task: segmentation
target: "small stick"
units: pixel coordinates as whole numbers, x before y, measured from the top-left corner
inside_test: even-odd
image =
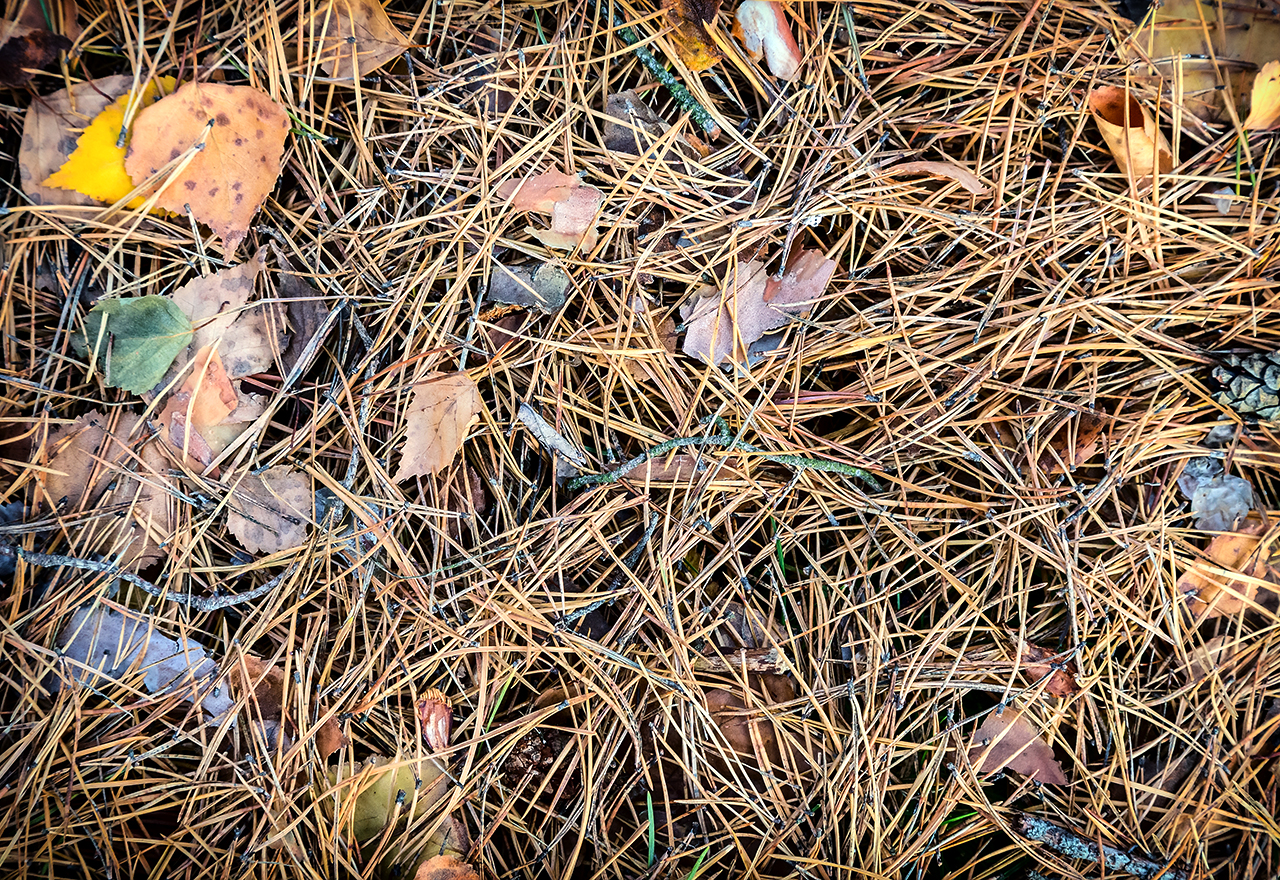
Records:
[[[276,587],[292,570],[286,571],[257,587],[244,593],[215,596],[198,596],[191,593],[175,593],[156,586],[148,581],[109,563],[86,560],[68,556],[30,552],[17,548],[18,556],[30,564],[45,567],[64,566],[108,574],[134,585],[152,596],[185,605],[199,612],[209,612],[245,603],[266,594]]]
[[[1071,858],[1102,863],[1109,872],[1120,872],[1148,880],[1187,880],[1187,871],[1171,867],[1166,870],[1163,864],[1141,856],[1131,854],[1111,846],[1098,844],[1070,830],[1029,814],[1020,814],[1011,825],[1013,830],[1030,840],[1041,843],[1058,853]]]

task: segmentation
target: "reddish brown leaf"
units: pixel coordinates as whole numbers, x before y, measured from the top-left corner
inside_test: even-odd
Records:
[[[347,80],[369,75],[407,50],[410,45],[409,40],[391,21],[382,5],[376,0],[323,0],[315,4],[315,12],[303,23],[303,32],[319,63],[334,79]]]
[[[680,58],[691,71],[698,72],[709,69],[724,57],[707,30],[707,25],[714,23],[720,7],[720,0],[662,0],[662,7],[665,11],[668,24],[673,27],[672,42]]]
[[[1053,475],[1063,473],[1065,469],[1070,471],[1082,465],[1097,453],[1107,419],[1099,414],[1082,412],[1077,419],[1068,419],[1057,429],[1039,460],[1039,468],[1044,474]]]
[[[546,230],[531,228],[527,230],[548,247],[570,250],[579,246],[586,250],[593,248],[597,241],[595,221],[604,196],[600,190],[583,184],[576,176],[550,171],[505,182],[494,192],[497,199],[511,199],[510,206],[516,210],[551,214],[551,228]]]
[[[70,48],[72,44],[66,37],[41,29],[35,29],[17,22],[0,20],[0,85],[10,87],[20,86],[32,80],[37,72],[53,62],[61,52]]]
[[[970,761],[976,764],[979,773],[992,774],[1005,769],[1013,770],[1041,783],[1066,784],[1067,780],[1058,761],[1054,757],[1053,750],[1028,718],[1015,709],[1007,708],[1002,712],[991,712],[975,735],[969,754]]]
[[[1024,642],[1021,654],[1021,667],[1024,674],[1033,685],[1045,680],[1045,691],[1055,696],[1065,698],[1080,693],[1080,689],[1075,680],[1078,670],[1075,661],[1070,659],[1063,660],[1054,652],[1029,642]]]
[[[792,81],[797,78],[803,59],[786,19],[782,4],[768,0],[746,0],[738,5],[732,34],[741,41],[752,60],[765,59],[772,74],[783,80]]]
[[[414,876],[414,880],[479,880],[479,876],[470,865],[451,855],[435,855],[421,865]]]

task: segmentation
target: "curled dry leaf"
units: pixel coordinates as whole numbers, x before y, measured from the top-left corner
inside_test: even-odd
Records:
[[[259,473],[246,475],[232,494],[229,503],[228,528],[250,552],[273,553],[298,546],[305,542],[307,529],[312,520],[314,501],[308,477],[282,464]]]
[[[100,604],[75,610],[58,638],[58,645],[69,662],[62,667],[71,680],[99,690],[109,681],[118,681],[141,672],[143,685],[152,695],[182,690],[186,699],[191,702],[201,693],[199,704],[204,713],[214,719],[221,719],[234,704],[223,683],[213,681],[218,668],[198,642],[182,637],[171,639],[158,629],[156,620],[144,614]],[[50,690],[59,691],[65,680],[53,675],[46,683]]]
[[[1250,111],[1244,125],[1245,130],[1271,130],[1280,125],[1280,60],[1272,60],[1263,65],[1254,82],[1251,94]]]
[[[250,222],[274,187],[280,169],[290,121],[284,108],[266,94],[252,87],[192,82],[141,111],[135,119],[125,167],[135,184],[140,184],[165,170],[155,206],[185,215],[189,207],[192,215],[220,235],[227,255],[231,256],[248,231]]]
[[[724,57],[707,30],[708,23],[713,26],[720,7],[720,0],[661,0],[667,22],[673,29],[672,41],[678,55],[690,71],[697,72],[709,69]]]
[[[1063,659],[1057,653],[1028,642],[1024,642],[1021,653],[1021,669],[1026,678],[1034,685],[1044,681],[1044,689],[1048,693],[1061,698],[1070,697],[1082,692],[1075,679],[1078,669],[1075,661],[1069,658]]]
[[[551,214],[551,227],[548,231],[531,228],[527,230],[547,247],[570,250],[580,246],[587,251],[594,248],[597,241],[596,218],[603,200],[603,193],[595,188],[584,184],[575,176],[552,171],[528,176],[518,181],[510,180],[500,186],[495,194],[498,199],[511,199],[511,207],[516,210]]]
[[[798,76],[803,58],[793,36],[781,3],[768,0],[743,0],[736,13],[733,33],[741,42],[752,60],[759,61],[763,56],[772,75],[789,82]]]
[[[1242,650],[1243,646],[1238,638],[1233,636],[1216,636],[1200,646],[1196,646],[1189,654],[1184,673],[1189,683],[1196,683],[1205,679],[1215,671],[1223,668]]]
[[[128,74],[79,83],[43,97],[34,97],[24,116],[23,132],[18,157],[19,173],[22,189],[35,205],[95,205],[94,199],[81,193],[45,186],[42,182],[59,169],[76,149],[79,135],[108,106],[132,87],[134,78]]]
[[[634,90],[627,90],[623,92],[607,95],[605,107],[606,118],[602,133],[604,145],[610,151],[638,156],[644,154],[654,142],[669,130],[670,126],[663,121]]]
[[[1263,579],[1275,583],[1275,573],[1269,563],[1269,540],[1264,544],[1263,538],[1268,532],[1268,522],[1256,515],[1250,515],[1235,532],[1216,534],[1204,551],[1205,559],[1194,559],[1177,583],[1177,588],[1188,600],[1195,616],[1204,619],[1232,615],[1249,608],[1257,598]]]
[[[318,62],[334,79],[347,80],[370,75],[387,63],[405,52],[410,46],[409,40],[391,21],[382,5],[374,0],[321,0],[303,25],[303,33]]]
[[[413,880],[479,880],[479,876],[470,865],[451,855],[441,855],[433,856],[425,862],[419,866]]]
[[[469,429],[478,419],[482,403],[477,384],[464,372],[451,373],[432,373],[416,386],[413,398],[405,411],[407,431],[400,464],[392,480],[398,482],[418,476],[438,473],[451,463],[460,449]]]
[[[43,182],[42,186],[72,190],[104,203],[113,204],[126,197],[136,186],[125,168],[125,159],[133,131],[126,131],[122,144],[121,139],[127,109],[132,103],[135,111],[151,105],[162,96],[173,92],[178,85],[174,77],[164,77],[142,86],[140,96],[137,89],[125,93],[96,115],[77,140],[75,149],[61,166]],[[131,208],[143,205],[144,198],[136,197],[125,205]]]
[[[1172,152],[1169,143],[1148,112],[1135,97],[1123,88],[1105,86],[1094,89],[1089,95],[1089,109],[1121,171],[1133,181],[1151,177],[1157,169],[1164,175],[1172,170]]]
[[[836,264],[814,249],[795,252],[782,278],[772,278],[766,273],[764,264],[754,260],[738,264],[732,286],[723,297],[714,291],[682,306],[681,315],[687,320],[687,332],[683,352],[710,365],[718,365],[731,357],[740,360],[749,346],[768,332],[785,325],[792,315],[805,315],[823,294],[836,269]]]
[[[978,772],[989,775],[1006,769],[1013,770],[1039,782],[1054,784],[1066,784],[1067,780],[1058,761],[1054,757],[1052,747],[1041,737],[1038,730],[1024,713],[1007,707],[1003,712],[991,712],[977,732],[969,751],[969,760],[977,765]]]
[[[451,706],[447,697],[440,689],[431,688],[425,692],[417,707],[424,741],[431,751],[438,751],[447,747],[450,739],[453,719]]]
[[[970,170],[954,162],[938,161],[916,161],[896,164],[882,170],[888,176],[900,175],[922,174],[954,180],[973,195],[985,195],[991,190],[979,177]]]

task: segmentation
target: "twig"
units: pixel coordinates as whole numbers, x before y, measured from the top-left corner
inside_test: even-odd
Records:
[[[287,570],[266,582],[244,593],[209,596],[200,596],[190,593],[176,593],[157,586],[146,580],[109,563],[60,555],[31,552],[17,548],[19,557],[30,564],[45,567],[64,566],[108,574],[138,587],[151,596],[185,605],[199,612],[209,612],[245,603],[266,594],[279,585],[292,569]]]
[[[1167,871],[1163,864],[1141,856],[1131,854],[1110,846],[1098,844],[1070,830],[1031,815],[1020,814],[1011,825],[1013,830],[1030,840],[1042,843],[1056,852],[1071,858],[1103,863],[1109,871],[1117,871],[1148,880],[1187,880],[1187,871],[1170,867]]]
[[[733,451],[761,454],[764,459],[800,470],[807,469],[842,474],[860,479],[878,491],[881,487],[879,483],[867,470],[839,462],[791,454],[764,453],[757,447],[736,439],[721,418],[717,416],[710,420],[719,429],[717,434],[672,439],[658,444],[611,471],[601,474],[581,476],[569,482],[568,488],[575,489],[587,486],[617,482],[630,471],[649,460],[679,448],[690,447],[724,446]]]

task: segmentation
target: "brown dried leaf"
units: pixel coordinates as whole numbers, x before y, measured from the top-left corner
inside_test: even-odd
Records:
[[[303,351],[320,330],[329,314],[329,310],[320,293],[296,273],[281,248],[273,240],[272,247],[275,252],[280,269],[276,295],[286,303],[289,341],[288,347],[280,354],[281,376],[288,376],[296,365]],[[269,320],[273,315],[267,314]]]
[[[68,425],[61,426],[50,434],[45,446],[49,469],[39,474],[47,504],[65,511],[78,511],[83,503],[86,508],[96,503],[104,490],[114,468],[127,458],[132,442],[129,437],[139,418],[131,413],[122,413],[114,421],[98,410],[93,410]]]
[[[453,717],[450,702],[443,692],[435,688],[429,688],[417,705],[423,738],[429,750],[436,751],[447,748],[450,741]]]
[[[435,855],[418,867],[414,880],[479,880],[479,876],[470,865],[451,855]]]
[[[462,444],[471,425],[478,420],[481,404],[478,386],[465,372],[449,373],[433,373],[416,386],[412,401],[406,410],[407,433],[400,465],[393,479],[398,482],[417,476],[439,473],[452,462]]]
[[[705,696],[707,709],[725,739],[736,754],[753,757],[757,766],[767,773],[772,768],[780,769],[784,767],[774,724],[759,711],[749,711],[743,699],[726,689],[707,689]]]
[[[991,712],[975,735],[969,754],[970,761],[978,765],[978,773],[993,774],[1001,770],[1010,769],[1043,783],[1066,784],[1067,780],[1058,761],[1054,758],[1053,749],[1041,736],[1031,721],[1016,709],[1007,708],[1002,712]]]
[[[508,180],[496,190],[495,197],[499,199],[511,199],[511,207],[516,210],[551,214],[551,226],[549,230],[527,229],[547,247],[571,250],[579,246],[588,251],[598,242],[595,223],[603,198],[603,193],[596,188],[583,184],[576,176],[550,171],[516,180]]]
[[[249,308],[245,306],[254,291],[255,280],[262,270],[262,249],[247,261],[193,280],[174,292],[173,299],[195,327],[192,348],[196,350],[215,346],[230,379],[236,379],[270,370],[287,346],[284,311],[278,303],[261,303]]]
[[[18,24],[37,29],[41,29],[64,35],[70,40],[75,41],[84,31],[78,20],[79,12],[77,3],[73,0],[22,0],[16,13],[14,19]]]
[[[1045,691],[1055,696],[1063,698],[1070,697],[1082,691],[1075,681],[1075,677],[1078,673],[1078,667],[1073,659],[1060,659],[1057,653],[1028,642],[1024,642],[1021,653],[1021,670],[1026,677],[1034,686],[1049,676],[1045,682]]]
[[[662,0],[662,7],[665,11],[668,24],[675,29],[672,41],[678,55],[690,71],[697,72],[709,69],[724,57],[707,30],[707,25],[714,23],[720,7],[720,0]]]
[[[103,499],[103,504],[119,505],[129,511],[129,516],[121,520],[115,534],[110,555],[118,556],[122,567],[136,571],[162,560],[175,533],[178,520],[175,493],[170,489],[172,480],[169,474],[172,464],[158,443],[146,442],[139,449],[138,458],[129,469],[132,475],[117,481],[115,489]]]
[[[1082,412],[1077,420],[1068,419],[1057,429],[1044,452],[1040,456],[1038,464],[1040,470],[1047,475],[1056,475],[1064,472],[1064,462],[1068,471],[1072,471],[1093,457],[1098,451],[1103,430],[1108,420],[1099,414]]]
[[[59,53],[70,48],[73,42],[61,35],[13,21],[0,19],[0,86],[13,87],[21,86],[32,80],[37,72],[57,59]]]
[[[1163,175],[1172,171],[1172,152],[1169,143],[1144,106],[1125,89],[1105,86],[1093,89],[1089,97],[1089,109],[1121,171],[1133,181],[1151,177],[1157,168]]]
[[[657,116],[635,90],[628,90],[607,96],[605,108],[606,118],[602,132],[605,148],[612,151],[636,156],[644,154],[651,144],[668,131],[670,126]]]
[[[1262,586],[1255,579],[1266,579],[1275,582],[1275,575],[1264,555],[1267,549],[1260,538],[1268,531],[1269,523],[1252,513],[1236,531],[1217,534],[1205,549],[1206,560],[1194,559],[1177,583],[1177,590],[1188,598],[1194,615],[1202,619],[1233,615],[1250,607],[1257,597]],[[1236,579],[1232,574],[1245,576]]]
[[[737,265],[732,289],[722,298],[714,293],[681,306],[681,315],[687,320],[687,333],[683,348],[685,353],[711,365],[718,365],[730,357],[742,361],[749,346],[770,331],[784,326],[792,315],[805,315],[821,296],[835,272],[836,263],[825,258],[820,251],[808,250],[794,253],[785,274],[779,280],[768,276],[763,263],[754,260]]]
[[[627,479],[641,484],[653,482],[687,482],[706,469],[695,455],[673,454],[659,458],[645,460],[624,474]]]
[[[20,179],[23,190],[35,205],[69,205],[90,206],[98,204],[93,198],[78,192],[45,186],[41,183],[61,168],[75,150],[81,132],[107,107],[133,86],[132,75],[119,75],[77,84],[44,97],[34,97],[24,116],[23,134],[18,157]]]
[[[897,175],[922,174],[949,179],[959,183],[965,189],[975,195],[985,195],[991,190],[974,172],[956,163],[939,161],[912,161],[914,162],[899,163],[883,169],[883,173],[889,176]]]
[[[781,3],[764,0],[744,0],[738,7],[732,32],[743,44],[751,60],[765,59],[772,74],[786,81],[793,81],[798,75],[803,58],[793,36]]]
[[[125,167],[136,186],[173,164],[174,170],[165,177],[155,206],[186,216],[189,205],[191,214],[220,236],[229,258],[247,233],[250,222],[276,184],[290,123],[284,107],[256,88],[191,82],[139,112],[135,119]]]
[[[314,501],[309,479],[304,475],[295,472],[283,464],[255,474],[247,474],[233,493],[229,502],[228,528],[250,552],[272,553],[299,546],[306,540],[307,527],[312,520]]]
[[[382,5],[374,0],[320,0],[314,13],[304,23],[303,32],[319,63],[334,79],[347,80],[370,75],[387,63],[405,52],[411,45],[408,39],[391,21]]]

